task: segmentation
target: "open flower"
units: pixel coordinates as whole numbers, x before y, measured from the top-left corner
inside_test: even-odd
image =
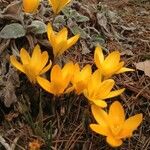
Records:
[[[142,121],[143,117],[142,114],[138,114],[131,117],[126,120],[125,119],[124,109],[123,108],[121,104],[117,101],[115,101],[110,107],[108,113],[99,107],[95,105],[92,105],[91,110],[92,108],[92,113],[94,117],[98,124],[90,124],[90,128],[97,133],[102,135],[106,136],[106,140],[111,146],[116,147],[121,145],[122,143],[122,139],[127,138],[132,136],[134,129],[135,131]]]
[[[52,7],[54,13],[57,14],[72,0],[49,0],[49,2]]]
[[[70,47],[76,43],[79,38],[79,34],[76,35],[69,39],[67,39],[68,32],[67,28],[64,27],[62,30],[57,33],[58,32],[53,31],[51,24],[49,23],[47,26],[47,32],[49,41],[53,49],[53,53],[55,57],[60,55],[64,53],[64,51],[65,51],[70,48]]]
[[[78,95],[82,93],[85,88],[86,88],[88,83],[91,76],[92,70],[91,71],[91,67],[90,65],[86,65],[81,71],[80,68],[78,64],[75,64],[75,68],[73,77],[72,78],[71,82],[73,85],[71,88],[75,89],[75,91]]]
[[[55,95],[59,95],[65,93],[67,93],[68,86],[72,77],[74,70],[74,64],[71,62],[67,63],[62,69],[57,65],[54,65],[51,71],[50,76],[50,81],[48,81],[48,80],[41,77],[38,77],[37,80],[40,86],[44,89],[50,93],[54,94]]]
[[[103,73],[101,74],[107,78],[111,77],[112,75],[121,73],[129,71],[133,71],[135,70],[128,68],[122,66],[124,66],[124,62],[122,60],[120,63],[120,55],[119,51],[115,51],[111,53],[104,59],[104,56],[102,50],[100,46],[97,46],[95,50],[94,56],[94,60],[96,65],[100,71]]]
[[[41,52],[41,50],[39,46],[40,45],[36,45],[34,49],[31,58],[28,52],[23,48],[20,50],[20,57],[22,64],[19,62],[17,60],[14,55],[10,56],[10,61],[13,66],[25,74],[26,74],[30,81],[31,82],[35,84],[36,82],[36,80],[37,76],[38,76],[46,72],[50,69],[51,65],[51,60],[50,63],[46,66],[49,57],[47,51]]]
[[[23,8],[26,13],[34,13],[38,8],[40,1],[41,0],[23,0]]]
[[[99,70],[96,70],[91,76],[90,80],[87,85],[87,87],[84,91],[84,93],[83,91],[85,97],[91,102],[100,107],[105,107],[107,106],[107,102],[106,104],[105,99],[111,98],[117,96],[121,94],[125,89],[115,90],[116,91],[111,91],[115,83],[114,80],[110,79],[109,79],[102,81],[102,76]]]

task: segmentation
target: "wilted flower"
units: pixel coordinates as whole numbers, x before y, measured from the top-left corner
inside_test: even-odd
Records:
[[[52,7],[54,13],[57,14],[72,0],[49,0],[49,2]]]
[[[36,80],[37,76],[38,76],[46,72],[50,69],[51,65],[51,60],[50,63],[46,66],[49,57],[47,51],[41,52],[41,50],[39,46],[40,45],[36,45],[34,49],[31,58],[28,52],[23,48],[20,50],[20,57],[22,64],[19,62],[17,60],[14,55],[10,56],[10,58],[11,64],[16,68],[25,74],[26,74],[30,81],[31,82],[35,84],[36,82]]]
[[[65,51],[70,48],[70,47],[76,43],[79,38],[79,34],[76,35],[69,39],[67,39],[68,32],[67,28],[64,27],[62,30],[57,33],[58,32],[53,31],[51,24],[49,23],[47,26],[47,32],[49,41],[53,49],[53,53],[55,57],[60,55],[64,53],[64,51]]]
[[[105,107],[107,106],[107,102],[106,104],[105,99],[111,98],[117,96],[121,94],[125,89],[115,90],[116,91],[111,91],[115,83],[113,79],[109,79],[102,81],[102,77],[100,72],[101,71],[97,70],[91,75],[90,81],[88,83],[87,87],[84,91],[84,93],[83,91],[85,97],[89,100],[96,105],[100,107]]]
[[[44,89],[50,93],[54,94],[55,95],[59,95],[65,93],[67,93],[68,86],[69,84],[74,71],[74,64],[71,62],[67,63],[62,69],[57,65],[54,65],[51,71],[50,76],[50,81],[48,81],[48,80],[41,77],[38,77],[37,80],[40,86]]]
[[[135,131],[140,124],[142,122],[143,116],[142,114],[138,114],[131,117],[126,120],[125,119],[124,109],[123,108],[121,104],[117,101],[115,101],[110,107],[108,113],[99,107],[95,105],[92,105],[91,110],[92,108],[92,113],[94,117],[98,124],[90,124],[90,128],[97,133],[102,135],[106,136],[106,140],[111,146],[116,147],[121,145],[122,143],[122,139],[127,138],[132,136],[134,129]]]
[[[120,55],[119,51],[115,51],[111,53],[104,59],[104,56],[102,50],[100,46],[97,46],[95,50],[94,56],[94,60],[96,65],[101,72],[103,76],[105,76],[107,78],[111,77],[112,75],[121,73],[129,71],[133,71],[135,70],[128,68],[122,66],[124,66],[124,62],[122,60],[120,63]]]
[[[40,148],[42,144],[39,140],[34,140],[31,142],[29,142],[29,150],[40,150]]]
[[[40,1],[41,0],[23,0],[23,8],[26,13],[34,13],[38,8]]]
[[[75,64],[75,68],[73,77],[72,78],[71,82],[73,85],[71,88],[75,89],[75,91],[78,95],[82,93],[85,88],[86,88],[88,83],[91,76],[92,70],[91,71],[91,67],[90,65],[86,65],[81,71],[80,68],[78,64]]]

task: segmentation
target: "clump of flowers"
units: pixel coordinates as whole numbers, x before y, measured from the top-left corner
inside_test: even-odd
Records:
[[[95,105],[92,105],[91,107],[92,113],[94,117],[98,124],[90,124],[90,128],[95,132],[102,135],[106,136],[106,140],[111,146],[116,147],[120,146],[122,144],[122,140],[126,138],[128,138],[132,136],[134,129],[135,131],[142,121],[143,117],[142,114],[138,114],[128,118],[129,119],[125,120],[125,115],[124,110],[120,102],[116,101],[110,106],[108,113],[99,107]]]
[[[132,69],[124,67],[124,62],[120,60],[120,55],[119,51],[115,51],[111,53],[105,58],[102,50],[100,46],[96,46],[94,56],[94,61],[98,69],[92,72],[92,66],[88,64],[81,69],[78,63],[68,62],[62,67],[54,62],[49,61],[49,56],[47,51],[42,52],[39,45],[36,45],[30,57],[28,51],[23,48],[20,51],[20,58],[21,62],[18,61],[14,55],[10,56],[10,61],[13,66],[25,74],[28,78],[32,84],[38,83],[46,92],[52,93],[54,97],[74,91],[77,95],[83,94],[88,100],[91,106],[92,114],[97,122],[97,124],[90,124],[90,128],[98,134],[106,136],[107,143],[114,147],[120,146],[123,142],[122,140],[125,138],[131,137],[133,133],[141,123],[143,118],[142,114],[138,114],[134,116],[130,117],[126,120],[124,110],[120,102],[116,101],[110,106],[108,114],[103,108],[107,108],[107,99],[113,98],[123,93],[125,89],[113,90],[114,84],[115,86],[115,81],[111,78],[113,75],[129,71],[135,71]],[[53,51],[54,59],[61,55],[77,42],[80,36],[79,34],[76,35],[68,39],[68,29],[64,26],[60,31],[56,32],[53,29],[53,24],[48,23],[47,27],[47,31],[48,39]],[[49,0],[51,6],[55,15],[59,13],[71,0]],[[23,0],[23,8],[25,12],[32,13],[36,11],[39,4],[39,0],[27,1],[29,0]],[[31,143],[30,142],[29,146],[31,150],[38,150],[40,147],[39,142],[35,141]],[[42,77],[42,74],[46,73],[50,69],[50,75],[49,79]]]

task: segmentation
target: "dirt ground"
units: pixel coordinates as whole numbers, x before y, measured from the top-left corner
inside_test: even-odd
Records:
[[[19,23],[25,26],[27,31],[25,36],[14,39],[8,38],[0,38],[0,133],[4,138],[6,143],[14,145],[15,150],[27,150],[30,142],[36,139],[42,143],[41,150],[48,150],[109,150],[113,149],[106,142],[104,137],[96,134],[90,130],[89,125],[94,119],[90,112],[90,107],[87,101],[83,95],[77,96],[73,93],[56,98],[57,103],[55,107],[57,110],[55,114],[50,111],[51,107],[50,100],[53,96],[36,86],[31,85],[26,76],[20,73],[9,64],[9,55],[18,53],[21,47],[25,47],[31,51],[36,43],[39,43],[42,48],[46,50],[51,50],[47,38],[46,33],[40,34],[34,34],[29,26],[34,19],[42,21],[46,24],[52,21],[52,12],[46,0],[42,1],[38,13],[33,16],[23,15],[20,12],[20,4],[12,5],[13,2],[18,2],[18,0],[0,0],[0,31],[7,25],[13,23]],[[93,64],[93,71],[95,68],[93,58],[94,47],[97,43],[101,45],[107,53],[117,49],[121,52],[121,55],[127,66],[135,69],[135,71],[118,75],[114,77],[116,84],[116,89],[125,87],[126,91],[117,98],[113,98],[111,102],[117,99],[121,101],[126,111],[126,117],[131,116],[137,113],[143,113],[144,118],[142,123],[131,139],[126,139],[121,147],[117,148],[119,150],[150,150],[150,62],[150,0],[73,0],[73,2],[56,17],[54,21],[55,28],[59,29],[63,26],[68,26],[71,35],[79,32],[81,37],[78,43],[61,57],[58,63],[62,64],[70,60],[77,62],[82,66],[86,64]],[[39,94],[43,102],[42,104],[43,112],[39,112],[39,102],[38,98]],[[139,63],[144,63],[145,61],[149,62],[147,66],[139,69]],[[0,143],[0,150],[6,149]],[[51,58],[53,53],[49,51]]]

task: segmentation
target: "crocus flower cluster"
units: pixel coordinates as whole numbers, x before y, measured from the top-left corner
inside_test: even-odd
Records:
[[[90,124],[90,128],[95,132],[101,135],[106,136],[106,140],[111,146],[115,147],[119,146],[124,142],[121,140],[132,136],[134,129],[135,131],[142,121],[143,117],[142,114],[138,114],[128,118],[129,119],[125,119],[125,113],[123,107],[119,101],[114,101],[110,107],[108,112],[103,109],[107,107],[107,99],[115,97],[121,94],[125,90],[124,88],[116,90],[114,90],[115,81],[111,78],[113,75],[130,71],[135,71],[132,69],[124,67],[124,62],[120,60],[120,55],[119,51],[114,51],[105,58],[102,49],[99,45],[95,47],[94,57],[94,61],[97,68],[93,73],[92,70],[92,66],[88,64],[80,68],[79,63],[74,63],[70,61],[61,67],[57,64],[52,63],[49,59],[48,51],[42,51],[37,44],[33,50],[31,57],[28,51],[23,48],[20,51],[20,63],[14,55],[10,56],[10,61],[13,66],[20,71],[26,75],[31,83],[36,84],[38,83],[43,89],[55,96],[59,96],[65,93],[68,93],[73,91],[78,95],[82,94],[86,97],[90,104],[92,113],[97,123]],[[68,39],[68,30],[66,27],[62,28],[59,32],[54,31],[52,25],[48,22],[47,29],[47,33],[48,39],[53,51],[54,58],[57,59],[57,57],[61,55],[77,42],[79,38],[78,34]],[[49,0],[49,2],[55,15],[56,15],[72,0]],[[25,12],[30,13],[34,13],[37,9],[39,5],[40,1],[38,0],[28,1],[30,0],[23,0],[23,8]],[[45,78],[41,75],[49,71],[50,72],[49,79]]]
[[[17,60],[15,56],[10,57],[11,64],[16,68],[22,72],[27,75],[28,79],[33,83],[38,83],[43,89],[52,94],[56,96],[73,91],[78,95],[83,94],[89,101],[91,105],[92,113],[98,124],[90,124],[90,128],[97,133],[98,133],[107,137],[106,140],[110,145],[116,147],[122,145],[122,139],[132,136],[133,131],[138,127],[142,120],[142,114],[136,115],[126,120],[125,121],[125,116],[123,108],[120,103],[121,102],[116,101],[110,106],[109,113],[105,112],[103,108],[107,107],[107,99],[120,95],[125,89],[112,90],[115,84],[115,80],[107,78],[116,73],[116,68],[113,66],[112,61],[108,61],[108,59],[115,60],[116,54],[113,58],[114,52],[110,53],[106,59],[107,66],[112,66],[108,72],[104,65],[102,70],[100,64],[97,70],[92,73],[92,69],[90,65],[86,65],[81,69],[78,63],[74,64],[73,62],[69,62],[62,67],[56,64],[52,66],[51,62],[46,66],[49,57],[47,51],[41,52],[39,45],[34,48],[31,58],[27,51],[23,47],[20,51],[20,55],[21,63]],[[103,57],[102,51],[98,52],[99,48],[100,47],[96,47],[95,54],[95,62],[98,62],[99,57],[99,64],[102,63]],[[49,70],[51,66],[50,77],[48,80],[40,76]],[[122,67],[117,68],[117,73],[119,72],[118,70],[123,70],[120,72],[132,71],[132,69]],[[115,52],[120,57],[119,52]],[[119,58],[117,62],[119,63]],[[105,73],[102,71],[105,70]]]

